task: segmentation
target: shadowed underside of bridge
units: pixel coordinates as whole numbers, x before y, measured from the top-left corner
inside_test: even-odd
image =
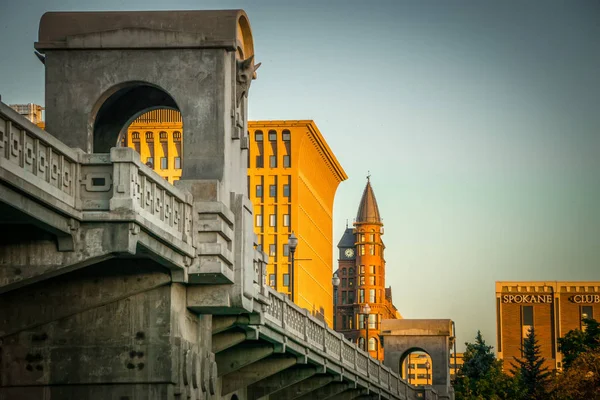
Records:
[[[89,13],[47,13],[42,19],[37,49],[45,54],[47,131],[42,131],[0,101],[0,400],[11,399],[256,399],[346,399],[361,398],[422,399],[424,392],[404,383],[399,376],[265,284],[267,256],[256,248],[251,205],[247,192],[247,95],[255,70],[253,62],[254,48],[248,18],[242,10],[208,11]],[[180,110],[185,128],[182,180],[171,185],[143,163],[133,149],[113,147],[127,122],[140,113],[160,105]],[[126,97],[137,92],[150,94],[142,102]]]

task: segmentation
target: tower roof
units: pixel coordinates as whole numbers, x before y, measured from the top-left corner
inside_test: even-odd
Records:
[[[380,224],[382,223],[377,203],[372,187],[370,183],[370,178],[368,175],[367,181],[358,210],[356,218],[355,223],[373,223]]]
[[[342,237],[339,242],[337,247],[340,248],[345,248],[354,247],[355,243],[355,236],[353,232],[353,229],[351,228],[346,227],[346,228]]]

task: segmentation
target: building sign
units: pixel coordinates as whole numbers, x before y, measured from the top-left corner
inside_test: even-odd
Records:
[[[600,303],[600,295],[577,295],[570,297],[569,300],[574,303],[580,304],[599,303]]]
[[[502,297],[502,302],[505,303],[552,303],[553,295],[510,295],[504,294]]]

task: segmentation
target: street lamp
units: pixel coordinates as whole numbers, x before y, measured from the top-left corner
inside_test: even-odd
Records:
[[[332,278],[332,284],[334,289],[333,310],[333,328],[335,331],[336,327],[336,323],[337,305],[337,289],[340,283],[340,279],[336,273],[335,272]]]
[[[364,315],[366,315],[365,319],[366,331],[366,347],[367,353],[369,350],[369,327],[368,323],[369,315],[371,310],[369,304],[367,303],[362,307],[362,311]]]
[[[430,362],[428,361],[430,360],[427,360],[425,365],[427,373],[426,378],[427,385],[429,385],[429,370],[431,366]]]
[[[289,280],[290,285],[291,299],[294,303],[294,255],[296,248],[298,244],[298,240],[293,231],[289,237],[288,244],[289,250],[291,254],[291,264],[289,273],[290,277]]]

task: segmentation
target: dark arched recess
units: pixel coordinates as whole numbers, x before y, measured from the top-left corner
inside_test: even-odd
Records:
[[[132,82],[117,90],[104,101],[96,115],[93,132],[93,153],[109,153],[111,148],[117,146],[120,135],[123,131],[135,118],[144,113],[153,109],[164,108],[180,111],[174,99],[165,91],[155,86],[140,82]]]

